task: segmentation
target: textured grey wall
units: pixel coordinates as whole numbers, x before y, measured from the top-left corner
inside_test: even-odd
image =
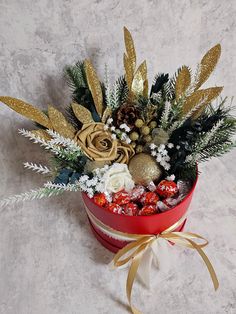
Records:
[[[235,96],[236,50],[236,0],[230,0],[149,0],[130,1],[86,0],[0,0],[0,94],[17,97],[43,108],[49,103],[60,106],[69,103],[69,92],[63,77],[63,67],[85,57],[91,58],[102,76],[104,69],[104,63],[108,64],[113,76],[122,73],[123,37],[123,25],[127,25],[135,40],[139,61],[147,59],[150,79],[158,71],[173,72],[182,64],[195,65],[206,51],[218,42],[222,44],[222,58],[209,84],[225,85],[224,95]],[[39,314],[112,313],[126,313],[125,308],[119,300],[125,301],[124,288],[125,272],[111,273],[104,264],[113,257],[93,239],[86,222],[79,195],[69,194],[65,197],[16,205],[0,213],[0,314]],[[211,240],[208,252],[217,269],[221,283],[219,294],[214,294],[203,265],[196,255],[190,252],[180,253],[173,263],[173,268],[169,274],[156,273],[153,294],[137,286],[138,293],[136,300],[147,312],[165,314],[191,313],[196,314],[235,313],[236,270],[235,193],[235,151],[220,160],[216,159],[201,167],[202,172],[190,215],[188,229],[204,235]],[[32,127],[30,123],[1,104],[0,109],[0,141],[1,197],[25,191],[39,186],[42,178],[24,171],[22,161],[43,161],[46,157],[37,146],[28,144],[27,140],[18,136],[16,132],[19,127]]]

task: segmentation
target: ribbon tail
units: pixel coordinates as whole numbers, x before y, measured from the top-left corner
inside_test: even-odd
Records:
[[[137,273],[139,280],[148,288],[150,288],[150,276],[151,268],[153,260],[153,252],[151,248],[152,247],[148,247],[143,254]]]
[[[215,290],[217,290],[219,286],[219,282],[217,276],[213,267],[210,261],[204,252],[201,248],[200,246],[193,241],[189,239],[185,239],[190,242],[194,248],[198,251],[199,254],[202,258],[206,265],[211,277],[214,287]]]

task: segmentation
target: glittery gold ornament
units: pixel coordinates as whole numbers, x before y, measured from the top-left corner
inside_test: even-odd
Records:
[[[127,28],[125,26],[124,29],[124,38],[126,50],[129,61],[130,64],[133,72],[134,73],[136,66],[136,54],[133,39],[131,34]]]
[[[134,156],[130,161],[128,167],[133,179],[136,184],[140,184],[146,186],[152,181],[157,181],[161,178],[162,174],[162,170],[155,160],[155,158],[150,155],[146,153],[139,153]]]

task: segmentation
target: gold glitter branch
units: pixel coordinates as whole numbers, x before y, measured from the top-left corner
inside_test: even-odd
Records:
[[[199,117],[207,105],[217,97],[218,97],[221,92],[223,88],[224,87],[213,87],[208,89],[198,90],[193,93],[193,94],[188,97],[187,97],[182,109],[182,114],[183,116],[187,114],[190,111],[198,104],[202,101],[204,101],[203,102],[200,108],[196,111],[194,113],[192,116],[193,120]]]
[[[125,76],[126,80],[129,90],[129,98],[132,99],[134,95],[142,95],[147,97],[148,95],[148,89],[147,70],[146,61],[143,62],[138,68],[136,72],[135,73],[136,67],[136,55],[133,38],[132,37],[130,33],[126,27],[124,27],[124,38],[126,50],[126,53],[124,53],[124,57],[123,59],[125,71]]]
[[[31,120],[32,120],[43,126],[47,128],[52,128],[51,122],[50,121],[46,114],[45,114],[41,111],[33,106],[21,100],[15,98],[3,96],[2,97],[1,95],[0,100],[2,102],[15,111],[20,114]]]
[[[89,60],[84,60],[86,76],[88,84],[88,85],[92,95],[96,109],[97,112],[100,117],[102,117],[103,109],[103,96],[102,92],[101,85],[96,72],[93,66]]]
[[[213,71],[220,57],[221,53],[221,48],[220,44],[217,44],[217,45],[210,49],[204,56],[201,61],[200,66],[200,73],[197,84],[195,90],[199,89],[204,82],[208,79],[210,75]]]
[[[189,86],[191,82],[191,75],[189,70],[187,66],[183,66],[178,75],[176,80],[175,89],[176,100],[177,100],[182,96]]]

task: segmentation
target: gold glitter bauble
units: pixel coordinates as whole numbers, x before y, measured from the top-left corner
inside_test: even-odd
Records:
[[[162,174],[162,171],[160,167],[157,163],[155,159],[155,158],[148,154],[144,153],[139,153],[134,156],[130,161],[128,167],[133,179],[136,184],[140,184],[146,186],[152,181],[156,181],[159,180]]]

